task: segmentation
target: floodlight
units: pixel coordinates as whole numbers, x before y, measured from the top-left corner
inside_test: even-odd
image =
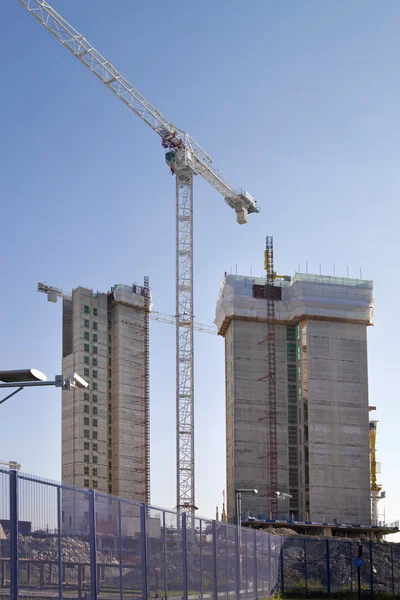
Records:
[[[20,383],[30,381],[47,381],[47,377],[43,373],[36,369],[24,369],[22,370],[18,370],[0,371],[0,381],[7,383]]]

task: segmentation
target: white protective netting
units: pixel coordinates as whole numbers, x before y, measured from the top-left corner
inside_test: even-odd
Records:
[[[290,282],[277,280],[275,285],[282,287],[282,301],[275,301],[275,313],[277,321],[296,321],[303,317],[326,318],[363,322],[367,325],[373,325],[373,281],[296,273]],[[225,320],[235,317],[263,320],[267,319],[267,304],[266,300],[253,297],[253,285],[265,285],[267,279],[233,275],[225,275],[221,283],[217,303],[215,323],[219,331]]]
[[[113,291],[115,301],[120,302],[131,305],[135,307],[144,308],[145,297],[142,293],[143,287],[136,285],[132,286],[119,284],[114,286]],[[152,297],[150,291],[149,304],[149,310],[152,311]]]

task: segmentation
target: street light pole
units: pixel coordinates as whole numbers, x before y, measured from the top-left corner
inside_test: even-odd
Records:
[[[46,375],[35,369],[27,369],[23,370],[0,371],[0,388],[18,388],[0,400],[0,405],[22,390],[26,387],[51,386],[59,387],[64,390],[68,390],[77,387],[86,389],[89,384],[75,372],[67,376],[57,375],[53,381],[48,381]]]
[[[241,500],[242,494],[250,494],[254,495],[258,494],[258,490],[256,489],[239,488],[235,490],[236,518],[236,522],[238,529],[238,540],[239,562],[239,572],[237,575],[239,583],[238,587],[240,595],[242,580],[242,566],[241,543],[241,526],[242,520],[241,516],[242,510],[242,502]]]
[[[241,525],[241,492],[237,491],[236,491],[236,505],[235,509],[236,513],[236,524]]]

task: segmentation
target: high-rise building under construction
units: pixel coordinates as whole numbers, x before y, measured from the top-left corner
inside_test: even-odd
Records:
[[[217,302],[216,323],[219,334],[225,338],[227,491],[228,520],[235,520],[236,489],[258,489],[258,495],[242,494],[242,516],[271,518],[271,508],[269,419],[274,418],[276,427],[276,491],[287,494],[292,498],[274,501],[276,513],[305,521],[369,524],[371,515],[370,502],[369,429],[367,354],[367,327],[372,324],[373,302],[371,281],[297,273],[293,277],[273,281],[274,323],[274,337],[276,398],[273,416],[269,405],[268,340],[271,335],[268,324],[266,279],[232,275],[223,277]]]
[[[83,488],[90,488],[132,500],[149,502],[150,489],[149,424],[149,327],[150,293],[147,277],[143,285],[116,285],[107,293],[95,293],[90,289],[79,287],[73,290],[71,298],[63,293],[63,373],[76,372],[89,382],[88,389],[74,389],[62,392],[62,481]]]

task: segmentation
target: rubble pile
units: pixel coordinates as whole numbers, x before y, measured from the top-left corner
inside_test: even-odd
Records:
[[[56,537],[45,537],[43,538],[19,535],[19,552],[20,558],[29,558],[33,561],[58,561],[58,541]],[[89,543],[77,537],[69,536],[62,536],[62,558],[64,563],[90,563],[90,548]],[[98,563],[118,564],[118,562],[114,557],[110,557],[109,553],[97,551],[97,559]]]

